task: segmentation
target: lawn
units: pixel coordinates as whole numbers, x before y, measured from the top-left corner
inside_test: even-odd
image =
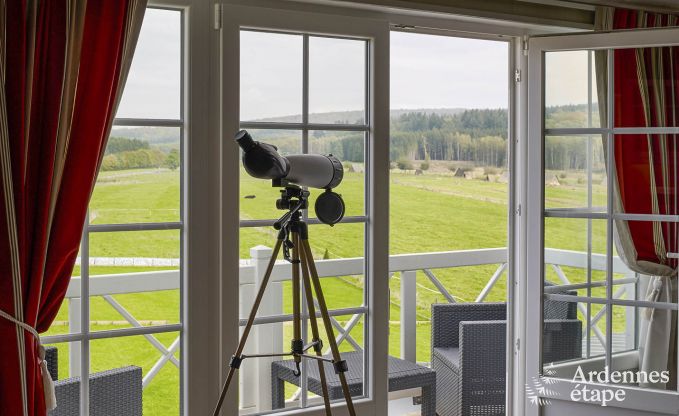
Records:
[[[492,181],[468,180],[447,174],[426,172],[422,175],[392,170],[390,187],[390,252],[394,254],[489,248],[507,246],[507,184]],[[179,221],[179,171],[146,169],[102,173],[90,204],[90,220],[93,224],[172,221]],[[162,231],[97,233],[90,234],[90,257],[117,257],[178,258],[180,250],[180,231]],[[161,354],[141,336],[92,341],[92,371],[131,365],[142,366],[145,375]],[[364,224],[340,224],[332,228],[324,225],[310,225],[310,240],[315,258],[346,258],[363,256]],[[116,301],[145,325],[179,322],[179,291],[167,291],[112,296]],[[274,209],[278,191],[266,181],[256,180],[243,173],[241,181],[241,219],[275,219],[284,212]],[[467,302],[474,300],[499,265],[433,270],[437,277],[458,301]],[[144,394],[144,415],[164,415],[178,412],[178,369],[168,363],[149,385]],[[587,249],[587,221],[579,219],[547,219],[545,240],[548,247],[581,251]],[[428,361],[430,336],[429,313],[431,303],[446,301],[421,271],[417,274],[418,292],[417,360]],[[322,279],[329,307],[336,308],[361,305],[363,300],[363,276]],[[586,201],[586,188],[579,179],[583,174],[562,177],[562,186],[547,187],[547,207],[581,207]],[[346,172],[344,181],[337,190],[347,202],[347,215],[364,215],[364,173]],[[118,313],[101,297],[92,297],[90,330],[130,327]],[[277,233],[268,227],[242,228],[240,235],[240,257],[248,259],[250,248],[259,245],[272,246]],[[399,355],[399,274],[391,278],[390,354]],[[169,268],[91,266],[89,272],[93,275],[160,270]],[[593,251],[603,253],[605,249],[605,222],[593,221]],[[68,332],[68,303],[64,302],[49,335]],[[506,288],[504,275],[488,296],[486,301],[504,301]],[[60,372],[62,378],[68,376],[68,356],[65,345],[61,345]],[[587,277],[581,269],[564,268],[572,282],[583,282]],[[605,205],[605,186],[595,185],[593,199],[595,205]],[[615,310],[614,330],[620,333],[624,328],[624,316],[622,310]],[[361,321],[350,334],[360,345],[363,341],[363,326]],[[167,349],[177,334],[155,335]],[[289,284],[284,287],[284,312],[290,313]],[[593,279],[603,279],[603,273],[594,273]],[[291,331],[290,325],[285,324],[286,335]],[[339,317],[342,323],[351,317]],[[552,271],[547,277],[556,279]],[[603,319],[599,326],[605,330]],[[74,275],[81,273],[77,266]]]

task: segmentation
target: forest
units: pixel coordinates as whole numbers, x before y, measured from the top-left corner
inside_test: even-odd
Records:
[[[470,109],[451,114],[432,112],[404,112],[392,117],[390,133],[390,159],[395,162],[406,160],[424,160],[465,161],[481,166],[506,167],[508,150],[507,139],[507,114],[505,109]],[[548,136],[545,141],[545,166],[547,170],[585,169],[587,161],[588,138],[577,136]],[[316,131],[311,134],[311,142],[312,151],[322,153],[332,153],[344,160],[351,162],[363,162],[363,134],[352,132],[343,133]],[[586,106],[569,105],[560,107],[550,107],[547,112],[546,126],[574,126],[586,122]],[[592,137],[590,150],[594,169],[603,166],[603,153],[600,137]],[[286,148],[284,140],[280,143]]]
[[[116,137],[110,137],[102,163],[101,168],[102,171],[110,171],[130,169],[155,168],[168,168],[173,170],[178,168],[180,162],[178,149],[172,149],[166,151],[156,146],[152,146],[146,141],[134,138]]]
[[[507,140],[508,126],[507,109],[418,109],[414,110],[392,110],[390,132],[390,159],[396,166],[405,161],[452,161],[479,166],[501,168],[507,166],[508,146]],[[166,167],[174,170],[178,165],[179,132],[173,128],[147,128],[114,129],[102,165],[104,171],[127,169]],[[545,169],[550,170],[577,170],[586,168],[588,151],[592,159],[594,169],[602,168],[604,163],[601,137],[595,136],[589,137],[577,136],[547,136],[545,140]],[[363,132],[345,131],[310,130],[309,135],[309,150],[314,153],[333,154],[344,161],[362,163],[364,158],[364,136]],[[549,127],[585,127],[588,121],[586,104],[547,107],[545,125]],[[301,153],[301,130],[250,130],[251,134],[258,140],[276,145],[282,154]],[[360,112],[321,113],[313,117],[327,124],[346,123],[346,120],[361,120]],[[598,125],[598,112],[593,107],[592,125]]]

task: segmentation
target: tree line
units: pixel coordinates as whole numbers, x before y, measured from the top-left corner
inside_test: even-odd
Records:
[[[114,137],[110,137],[101,166],[101,171],[110,171],[132,169],[155,168],[168,168],[173,170],[178,168],[180,164],[179,153],[177,149],[171,149],[168,153],[156,147],[151,147],[148,142],[134,138]]]
[[[482,166],[491,166],[501,168],[507,166],[508,148],[507,138],[508,128],[508,118],[506,109],[472,109],[451,113],[443,113],[419,111],[401,112],[391,118],[390,139],[390,160],[394,162],[406,160],[463,161]],[[166,167],[172,169],[179,167],[179,154],[176,149],[165,151],[156,146],[150,146],[147,141],[134,138],[110,137],[101,170],[113,170]],[[595,168],[603,167],[603,153],[600,138],[594,138],[591,147],[586,143],[587,138],[569,137],[547,137],[545,144],[545,167],[549,170],[585,169],[588,158],[588,148]],[[331,153],[344,161],[362,163],[364,159],[365,137],[363,132],[346,132],[313,130],[309,132],[310,152],[326,154]],[[258,140],[275,145],[282,154],[301,153],[301,132],[280,130],[257,130],[252,133]],[[545,122],[547,126],[578,125],[587,121],[587,108],[581,104],[546,108],[547,118]]]
[[[390,161],[415,160],[465,161],[483,166],[506,167],[508,154],[507,131],[507,112],[503,109],[475,109],[465,110],[456,114],[444,114],[417,112],[404,113],[392,118],[390,133]],[[588,148],[587,139],[582,137],[547,137],[545,144],[545,164],[547,170],[585,169],[588,158]],[[364,138],[362,133],[312,132],[310,139],[312,151],[319,153],[331,153],[348,162],[363,162],[363,154]],[[586,107],[573,105],[560,107],[549,107],[546,123],[559,125],[586,120]],[[590,156],[595,170],[604,166],[601,138],[593,137]],[[294,146],[297,141],[286,142]]]

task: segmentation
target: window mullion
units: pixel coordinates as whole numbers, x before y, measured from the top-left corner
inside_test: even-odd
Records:
[[[132,118],[116,118],[113,122],[113,126],[138,127],[183,127],[184,123],[183,119],[154,119]]]
[[[608,189],[607,196],[607,252],[606,257],[607,261],[606,282],[607,280],[606,293],[607,304],[606,317],[606,346],[605,363],[608,368],[612,368],[612,358],[613,306],[612,302],[613,294],[613,231],[614,221],[613,217],[614,203],[615,169],[612,156],[614,151],[614,135],[609,133],[607,136],[606,146],[608,158],[607,169],[607,185]],[[608,101],[607,110],[607,127],[611,129],[614,125],[614,57],[613,50],[608,50],[608,65],[607,69],[608,73],[607,90]]]

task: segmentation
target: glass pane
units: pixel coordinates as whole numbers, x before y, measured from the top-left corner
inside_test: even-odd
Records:
[[[57,335],[71,333],[80,333],[82,329],[81,322],[81,312],[80,303],[81,293],[80,274],[81,255],[79,251],[76,261],[66,293],[65,297],[62,302],[57,314],[49,328],[42,336]]]
[[[613,346],[612,367],[619,372],[610,374],[610,383],[629,385],[661,390],[676,390],[676,361],[677,339],[667,331],[668,325],[676,324],[677,315],[675,311],[659,308],[646,308],[614,305],[613,310],[614,317],[613,326]],[[642,278],[651,280],[650,276]]]
[[[654,48],[620,49],[614,50],[614,60],[618,63],[614,67],[614,127],[674,127],[678,125],[678,113],[676,95],[677,68],[675,64],[679,50],[677,47],[658,47]]]
[[[578,305],[578,318],[582,321],[583,329],[583,345],[582,349],[584,357],[590,358],[595,357],[603,361],[606,354],[606,337],[607,307],[601,304],[591,303],[581,303],[576,304]],[[601,361],[597,361],[598,366]]]
[[[587,309],[583,303],[569,302],[565,300],[551,298],[551,295],[546,295],[544,301],[544,317],[542,335],[542,356],[543,374],[547,376],[571,379],[577,374],[579,368],[586,372],[590,369],[603,369],[605,361],[606,323],[606,314],[596,315],[602,305],[592,304],[590,319],[591,324],[589,334],[587,328],[587,314],[582,311]],[[581,359],[590,357],[586,363]]]
[[[241,163],[240,184],[240,220],[265,219],[278,219],[286,212],[276,209],[276,201],[280,196],[280,188],[273,188],[270,180],[258,179],[251,176],[246,172]],[[276,146],[280,155],[302,154],[302,132],[297,130],[254,130],[249,131],[254,140]]]
[[[299,389],[302,378],[291,374],[297,369],[292,358],[277,358],[262,358],[246,359],[239,372],[240,380],[240,414],[247,414],[255,410],[260,412],[269,410],[280,411],[303,407]],[[350,365],[347,375],[352,378],[362,377],[363,369],[362,365],[363,335],[363,315],[334,316],[335,323],[348,331],[343,337],[338,345],[343,359],[349,361]],[[290,341],[294,335],[291,321],[280,324],[254,325],[253,332],[264,336],[267,342],[246,346],[246,354],[262,354],[286,352],[290,350]],[[307,407],[322,405],[322,400],[319,396],[320,390],[317,361],[311,359],[303,359],[300,368],[307,375],[309,389]],[[263,403],[257,399],[255,386],[271,389],[274,402]],[[326,332],[321,319],[318,318],[319,335],[323,343],[324,358],[331,358]],[[327,380],[337,382],[337,377],[331,365],[326,363],[325,368]],[[304,340],[308,344],[312,338],[311,327],[307,322]],[[261,371],[265,378],[255,377],[256,371]],[[278,340],[271,339],[271,334],[280,334]],[[333,401],[344,401],[333,393]],[[278,325],[278,329],[273,332],[269,326]],[[338,330],[333,328],[336,337],[340,335]],[[353,392],[355,398],[360,395]],[[314,354],[313,349],[309,354]]]
[[[363,270],[364,244],[365,238],[365,223],[353,223],[345,224],[341,223],[331,227],[324,225],[309,225],[309,241],[316,263],[327,304],[329,309],[359,306],[363,305],[365,285]],[[346,261],[354,259],[353,269],[357,270],[353,275],[337,275],[334,271],[337,261],[342,259]]]
[[[240,247],[239,253],[241,261],[246,261],[251,259],[254,255],[251,250],[258,246],[263,246],[272,249],[277,241],[278,231],[274,230],[273,226],[266,227],[240,227],[239,237]]]
[[[180,280],[180,230],[161,231],[90,233],[90,242],[90,328],[94,331],[139,326],[148,326],[170,324],[179,322],[180,310],[179,284]]]
[[[116,117],[125,118],[181,119],[181,109],[182,15],[181,11],[149,8],[145,13],[143,23],[120,105]]]
[[[323,224],[309,225],[309,243],[311,247],[315,260],[328,259],[355,258],[364,256],[364,239],[365,224],[361,223],[351,223],[345,224],[341,223],[331,227]]]
[[[508,98],[508,42],[393,31],[390,34],[390,105],[393,118],[406,111],[417,111],[427,113],[438,110],[439,114],[455,114],[465,109],[506,109]]]
[[[309,241],[319,274],[321,286],[329,310],[363,305],[365,284],[363,272],[364,234],[365,224],[338,224],[332,228],[326,225],[309,225]],[[258,358],[246,361],[240,372],[241,387],[240,406],[242,411],[255,410],[261,411],[270,409],[271,403],[261,403],[250,389],[256,385],[279,390],[274,391],[274,397],[280,398],[280,402],[275,402],[273,408],[279,408],[288,400],[287,406],[300,407],[300,398],[294,394],[296,389],[291,383],[299,383],[299,378],[283,378],[285,365],[294,365],[287,360],[273,366],[281,372],[272,372],[272,358]],[[243,320],[249,315],[261,277],[270,258],[273,245],[277,234],[272,227],[247,227],[240,230],[241,271],[240,276],[240,316]],[[281,253],[258,313],[257,317],[287,315],[293,312],[293,296],[291,279],[292,269],[291,264],[282,260]],[[293,325],[291,321],[255,325],[251,336],[252,342],[247,343],[246,354],[286,352],[290,350],[290,341],[293,336]],[[354,342],[362,348],[363,325],[358,316],[333,317],[338,327],[334,327],[335,335],[339,336],[339,327],[348,330],[351,337],[344,337],[341,351],[348,351],[355,347]],[[278,382],[270,383],[254,376],[258,373],[282,377]],[[322,339],[327,340],[323,326],[320,325]],[[343,275],[336,275],[340,262]],[[310,329],[306,339],[311,340]],[[261,245],[253,248],[254,243]],[[310,400],[309,404],[318,403]]]
[[[90,362],[91,380],[96,379],[103,380],[99,383],[90,383],[90,405],[94,414],[140,414],[143,408],[143,415],[180,415],[180,333],[172,332],[140,336],[121,337],[93,340],[90,343],[91,358]],[[102,381],[107,379],[109,383]]]
[[[631,221],[615,220],[616,230],[616,248],[629,266],[635,270],[645,272],[649,275],[667,277],[676,275],[677,261],[679,250],[679,223],[673,222],[647,221]]]
[[[621,359],[617,353],[621,353],[629,351],[636,351],[639,344],[638,336],[639,337],[637,324],[642,322],[642,319],[646,320],[645,324],[647,324],[648,313],[650,313],[650,309],[629,306],[613,305],[613,338],[612,351],[615,358]],[[638,315],[642,312],[647,314],[646,316]],[[658,309],[659,314],[663,312]]]
[[[620,204],[615,204],[615,212],[622,212],[628,214],[651,214],[674,215],[679,214],[679,204],[676,189],[679,178],[679,161],[679,135],[639,135],[615,135],[614,144],[615,166],[620,199]]]
[[[544,154],[545,178],[545,205],[547,209],[554,208],[594,212],[605,212],[607,205],[607,179],[603,145],[600,136],[546,136]]]
[[[594,53],[585,50],[569,51],[549,52],[545,53],[545,128],[567,128],[600,127],[599,116],[596,78]]]
[[[606,257],[606,220],[596,220],[565,218],[545,218],[544,227],[545,252],[544,256],[545,266],[545,293],[559,293],[573,295],[597,297],[606,297],[605,283],[607,266]],[[581,284],[585,287],[563,290],[549,287],[555,285],[570,285]],[[588,289],[587,282],[593,282],[593,286]]]
[[[416,347],[416,358],[417,362],[431,362],[431,304],[446,302],[445,298],[434,290],[429,287],[419,285],[430,283],[426,277],[417,275],[420,273],[410,272],[399,272],[391,276],[390,283],[390,301],[389,324],[389,355],[396,357],[401,357],[401,332],[404,324],[401,320],[401,306],[403,301],[402,297],[401,286],[404,285],[404,279],[412,278],[412,273],[416,274],[416,288],[419,287],[413,294],[417,300],[416,305],[416,314],[414,317],[415,322],[409,322],[416,325],[416,333],[415,337]]]
[[[360,216],[365,215],[365,163],[364,159],[365,141],[365,132],[322,131],[317,130],[309,132],[309,152],[319,154],[332,154],[341,160],[345,169],[342,183],[333,190],[341,195],[346,205],[345,216]],[[324,191],[317,189],[311,189],[309,217],[316,217],[314,206],[316,198]]]
[[[507,243],[507,228],[508,172],[503,164],[499,166],[482,164],[476,167],[468,162],[428,161],[420,159],[416,160],[400,159],[392,164],[390,175],[390,249],[392,254],[505,247]],[[507,143],[503,141],[502,145],[498,142],[499,149],[504,149]]]
[[[44,345],[46,352],[45,358],[50,375],[55,382],[59,381],[59,386],[78,385],[81,374],[81,342],[70,342],[68,343],[56,343]],[[78,395],[74,396],[58,395],[60,409],[73,414],[79,414],[79,408]]]
[[[180,220],[181,192],[181,168],[180,129],[172,127],[117,127],[112,130],[89,207],[90,224],[172,222]]]
[[[543,325],[543,366],[579,359],[583,357],[583,330],[586,334],[586,318],[578,308],[578,303],[552,298],[551,295],[546,295],[544,300],[543,311],[544,320]],[[601,325],[604,332],[606,325]],[[602,320],[605,324],[605,315]]]
[[[362,40],[353,40],[310,36],[309,44],[309,122],[316,123],[360,124],[365,124],[366,78],[366,55],[367,42]]]
[[[302,115],[303,47],[303,40],[301,35],[262,32],[242,30],[240,36],[240,117],[241,121],[253,121],[302,122]]]

